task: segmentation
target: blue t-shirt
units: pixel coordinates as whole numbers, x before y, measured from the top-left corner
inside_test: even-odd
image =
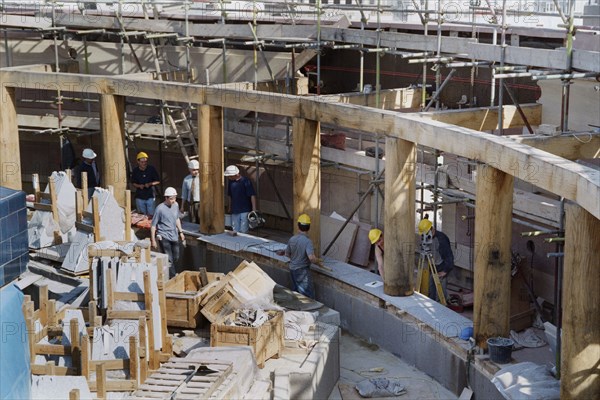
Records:
[[[154,167],[148,164],[143,172],[138,166],[134,168],[131,174],[131,179],[132,183],[139,184],[144,184],[154,182],[160,180],[158,173]],[[154,192],[154,187],[151,187],[145,188],[137,188],[135,193],[135,197],[142,200],[146,200],[155,197]]]
[[[250,180],[246,177],[242,177],[235,181],[229,180],[228,185],[228,194],[231,200],[231,214],[238,214],[252,211],[251,196],[255,196],[256,194]]]
[[[176,222],[179,217],[179,207],[177,201],[169,207],[163,202],[158,205],[152,218],[152,226],[157,228],[157,234],[170,241],[178,241],[179,235],[178,235]]]
[[[285,251],[286,256],[290,257],[289,269],[293,270],[305,267],[310,267],[311,261],[310,263],[309,255],[314,254],[314,249],[311,239],[304,233],[300,232],[290,238]]]

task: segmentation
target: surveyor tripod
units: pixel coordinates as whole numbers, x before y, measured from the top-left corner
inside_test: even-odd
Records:
[[[436,266],[435,265],[431,251],[427,248],[423,247],[420,253],[420,257],[418,265],[418,270],[416,283],[415,287],[415,291],[420,292],[422,281],[424,268],[428,268],[429,273],[432,277],[435,285],[437,294],[439,301],[442,305],[447,305],[446,301]],[[427,263],[427,267],[425,267],[425,263]]]

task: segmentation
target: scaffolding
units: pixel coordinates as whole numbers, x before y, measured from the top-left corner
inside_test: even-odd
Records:
[[[573,71],[573,42],[578,26],[574,21],[581,17],[575,10],[575,1],[569,1],[567,12],[554,0],[556,13],[534,10],[508,9],[507,0],[498,3],[471,1],[467,10],[450,9],[444,0],[415,0],[399,9],[382,0],[368,3],[359,1],[352,5],[328,4],[318,0],[311,4],[300,2],[248,2],[242,5],[221,0],[205,2],[157,0],[136,2],[132,1],[67,1],[59,3],[49,0],[43,3],[50,7],[51,25],[37,30],[43,35],[50,34],[54,43],[55,69],[59,68],[59,39],[81,37],[84,44],[84,72],[89,73],[87,42],[90,35],[97,37],[117,37],[120,43],[119,71],[125,74],[125,46],[128,46],[140,72],[145,72],[135,50],[134,43],[148,43],[152,50],[155,79],[166,79],[167,73],[161,66],[159,47],[169,43],[185,45],[184,80],[191,84],[197,80],[191,66],[190,48],[197,46],[218,47],[222,52],[222,81],[212,82],[206,69],[205,85],[228,83],[228,60],[226,54],[229,49],[251,48],[253,52],[254,78],[253,85],[257,91],[259,83],[259,55],[272,83],[276,80],[265,53],[269,49],[283,49],[291,52],[293,64],[286,69],[285,93],[292,93],[290,82],[295,74],[294,55],[297,48],[316,50],[315,91],[318,97],[323,87],[321,57],[325,50],[351,49],[357,51],[360,61],[358,90],[365,93],[364,74],[364,55],[375,54],[375,107],[381,107],[381,57],[388,55],[408,60],[408,64],[422,64],[421,109],[427,111],[434,106],[436,110],[442,109],[441,94],[460,68],[470,68],[470,95],[459,103],[459,107],[475,107],[478,102],[474,95],[474,78],[479,68],[491,68],[490,104],[498,109],[497,134],[503,135],[503,111],[506,93],[521,115],[529,132],[533,130],[505,79],[527,77],[533,80],[560,79],[563,83],[560,131],[569,133],[569,95],[573,79],[598,77],[598,73]],[[525,65],[506,65],[508,17],[524,16],[552,16],[560,19],[564,34],[567,64],[562,70],[536,71]],[[479,30],[491,29],[492,43],[500,49],[500,61],[469,59],[463,54],[444,52],[444,27],[471,27],[471,38],[477,39]],[[422,51],[403,51],[400,46],[393,47],[382,45],[382,36],[397,16],[403,16],[404,21],[417,16],[425,39],[435,32],[435,45]],[[163,130],[162,137],[128,134],[129,141],[135,146],[134,138],[157,139],[166,145],[177,141],[182,149],[195,144],[188,140],[181,142],[182,135],[192,137],[193,125],[184,122],[192,115],[192,107],[188,102],[186,111],[163,104],[158,104]],[[343,15],[350,19],[359,18],[361,32],[375,31],[373,43],[324,40],[322,36],[322,24],[337,20]],[[249,19],[246,35],[250,40],[234,39],[227,37],[198,37],[190,31],[190,24],[198,18],[215,17],[221,25],[236,26],[240,18]],[[303,43],[296,38],[260,38],[259,29],[277,18],[286,19],[294,25],[307,19],[315,21],[314,39],[305,38]],[[104,10],[111,10],[117,22],[117,29],[70,29],[57,23],[56,14],[66,9],[85,15],[104,15]],[[129,30],[126,22],[136,19],[150,20],[150,13],[154,20],[183,21],[183,33]],[[428,188],[432,193],[432,203],[426,208],[421,195],[420,210],[433,210],[435,224],[443,192],[437,185],[437,173],[442,155],[435,149],[426,149],[434,154],[436,175],[434,185]],[[261,166],[259,161],[265,154],[261,150],[261,118],[255,111],[251,122],[254,141],[255,165],[258,170]],[[376,143],[371,180],[380,174],[380,137],[365,132],[361,134],[358,147],[362,147],[363,134]],[[31,9],[43,13],[48,11],[38,5],[18,4],[2,0],[3,15]],[[376,184],[371,190],[375,197],[373,224],[379,225],[381,192]],[[64,98],[59,91],[54,99],[57,110],[58,130],[62,129]],[[290,162],[291,126],[288,118],[285,129],[286,161]],[[3,28],[6,62],[10,66],[9,26]],[[428,72],[430,68],[435,74],[433,79],[435,88],[429,97],[426,89],[429,85]],[[225,130],[229,131],[234,113],[225,110]],[[191,154],[182,151],[187,161],[198,151],[195,145]],[[86,100],[89,115],[93,99]],[[427,185],[422,180],[419,184],[422,192]],[[442,70],[449,70],[442,81]],[[180,66],[168,72],[181,71]],[[134,102],[131,106],[142,106]]]

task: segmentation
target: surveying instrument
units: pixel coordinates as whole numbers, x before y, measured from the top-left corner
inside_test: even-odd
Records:
[[[437,268],[436,268],[431,250],[431,246],[433,245],[433,238],[431,230],[426,233],[421,235],[421,245],[420,256],[418,264],[418,270],[415,291],[420,292],[422,285],[422,280],[424,273],[424,268],[428,268],[429,273],[433,278],[439,302],[443,305],[447,305],[440,280],[438,274]],[[428,281],[426,286],[428,288]],[[424,265],[427,264],[427,267]]]

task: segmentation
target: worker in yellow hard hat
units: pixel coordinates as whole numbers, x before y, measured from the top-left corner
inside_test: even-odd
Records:
[[[384,237],[383,232],[379,229],[375,228],[370,230],[368,236],[371,244],[375,246],[375,257],[378,269],[379,274],[383,281],[384,275]]]
[[[310,264],[319,262],[314,251],[314,247],[312,242],[308,235],[310,229],[311,219],[307,214],[302,214],[297,218],[298,233],[290,238],[285,250],[277,252],[278,255],[284,255],[290,258],[289,267],[294,290],[308,297],[314,298],[314,291],[310,271]]]
[[[421,247],[422,251],[431,253],[440,279],[444,295],[447,300],[447,281],[448,275],[454,266],[454,256],[452,250],[450,241],[447,235],[440,231],[435,229],[432,222],[429,219],[427,214],[418,224],[418,231],[421,238]],[[433,277],[430,274],[428,296],[435,301],[439,301]]]
[[[135,196],[136,211],[141,214],[152,216],[155,210],[155,191],[160,183],[159,175],[157,171],[153,166],[148,164],[148,154],[142,151],[136,155],[137,166],[132,170],[130,179],[132,186],[136,189]]]

